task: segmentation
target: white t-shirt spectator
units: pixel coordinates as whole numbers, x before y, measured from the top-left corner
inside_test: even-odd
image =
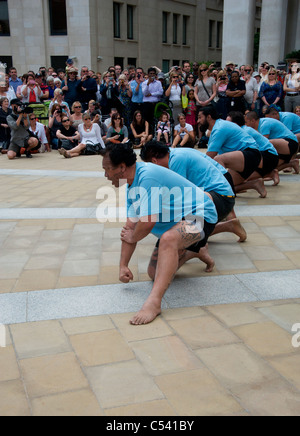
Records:
[[[46,135],[44,126],[42,123],[36,122],[36,128],[34,132],[31,126],[30,126],[29,130],[35,134],[39,139],[42,145],[40,149],[40,152],[44,152],[46,147],[44,146],[49,143],[48,142]]]
[[[192,125],[191,125],[187,123],[185,124],[185,128],[189,133],[193,131],[194,130]],[[180,132],[181,128],[182,128],[180,124],[179,123],[176,127],[175,125],[175,131]],[[181,132],[183,133],[180,133],[181,138],[183,139],[186,134],[186,132]]]

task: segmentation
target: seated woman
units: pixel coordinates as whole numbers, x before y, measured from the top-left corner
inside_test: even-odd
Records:
[[[59,145],[59,143],[58,139],[56,135],[57,131],[62,128],[62,119],[63,113],[61,108],[59,104],[54,104],[50,112],[48,127],[50,131],[50,138],[51,144],[53,149],[58,149]]]
[[[182,113],[183,114],[179,114],[178,119],[179,123],[176,127],[175,125],[174,135],[174,139],[173,143],[172,148],[181,147],[194,148],[195,144],[195,135],[193,127],[189,124],[186,123],[186,116]]]
[[[71,121],[70,120],[67,116],[63,115],[62,120],[62,125],[61,129],[58,129],[56,135],[60,142],[61,147],[59,148],[62,148],[66,150],[70,150],[76,147],[80,138],[80,135],[78,131],[71,125]]]
[[[129,136],[127,127],[125,126],[122,118],[120,114],[118,113],[113,113],[111,121],[112,121],[112,125],[108,130],[106,137],[106,142],[119,143],[125,143],[129,140]]]
[[[145,145],[145,143],[150,141],[154,137],[151,135],[149,135],[149,123],[145,120],[143,119],[142,114],[140,111],[136,111],[133,116],[133,120],[130,127],[131,127],[132,133],[134,137],[134,141],[135,145],[134,148],[143,148],[141,147]]]
[[[101,150],[106,148],[102,138],[101,133],[100,126],[96,123],[92,123],[91,116],[86,113],[83,116],[83,124],[79,124],[78,131],[80,135],[80,144],[76,147],[69,151],[62,148],[58,152],[66,158],[71,158],[80,156],[81,154],[90,155],[100,154]]]

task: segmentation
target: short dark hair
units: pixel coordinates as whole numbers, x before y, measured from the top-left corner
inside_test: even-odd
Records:
[[[246,119],[252,120],[256,120],[256,121],[260,119],[258,114],[254,111],[250,111],[252,112],[249,112],[244,116],[248,118]]]
[[[131,167],[136,164],[137,158],[137,156],[133,149],[131,141],[127,143],[123,144],[112,144],[107,147],[105,155],[109,157],[114,167],[118,167],[120,164],[125,163],[127,167]]]
[[[152,158],[159,158],[157,159],[163,158],[170,152],[169,147],[162,143],[155,140],[152,140],[147,143],[142,147],[140,155],[141,159],[145,162],[151,162]]]
[[[265,112],[265,115],[273,114],[277,113],[278,114],[279,112],[275,107],[269,106]]]
[[[148,69],[148,74],[152,73],[150,72],[155,72],[155,74],[157,74],[157,70],[155,68],[151,67]]]
[[[209,116],[210,115],[213,120],[215,120],[219,119],[219,116],[215,108],[213,107],[204,107],[200,109],[199,112],[202,112],[205,117]]]
[[[241,127],[245,125],[245,121],[243,113],[238,111],[230,111],[228,115],[231,119],[233,123],[234,123]]]

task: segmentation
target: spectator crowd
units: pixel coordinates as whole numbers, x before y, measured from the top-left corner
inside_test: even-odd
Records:
[[[287,71],[281,67],[276,68],[265,61],[256,72],[251,65],[243,65],[239,67],[229,60],[223,69],[214,65],[184,62],[182,66],[174,66],[166,75],[158,67],[151,67],[146,71],[142,68],[130,66],[123,70],[119,65],[111,66],[104,73],[95,72],[84,66],[78,71],[69,58],[64,69],[57,69],[41,67],[37,73],[30,71],[19,77],[16,68],[10,68],[8,74],[0,76],[0,149],[11,159],[24,154],[30,159],[33,152],[49,152],[53,149],[68,158],[85,154],[94,154],[93,144],[104,149],[107,143],[124,143],[131,140],[136,148],[140,148],[154,137],[173,147],[206,147],[209,138],[205,129],[198,118],[202,110],[212,108],[219,119],[226,120],[230,113],[237,112],[244,114],[255,112],[260,120],[273,109],[279,113],[293,113],[300,117],[300,70],[298,62],[291,62]]]

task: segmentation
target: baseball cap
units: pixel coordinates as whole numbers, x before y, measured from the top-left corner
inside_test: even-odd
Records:
[[[10,103],[11,105],[15,105],[20,106],[22,105],[22,103],[19,99],[15,98],[16,99],[12,99]]]
[[[70,57],[67,61],[67,64],[72,65],[74,63],[72,59]]]

